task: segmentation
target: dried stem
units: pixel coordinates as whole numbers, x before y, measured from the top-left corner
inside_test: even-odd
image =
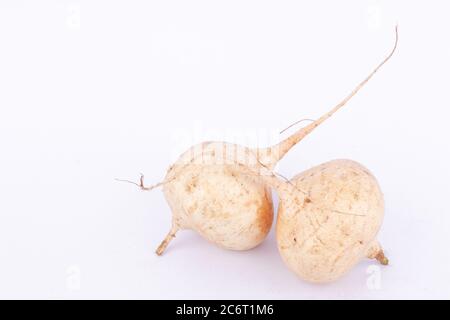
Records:
[[[161,256],[164,252],[169,244],[174,237],[175,239],[176,234],[179,229],[177,226],[173,225],[171,229],[164,239],[161,243],[156,250],[156,254],[159,256]]]
[[[389,260],[388,259],[384,254],[383,250],[381,250],[377,255],[375,258],[376,260],[380,262],[380,264],[384,265],[388,265],[389,264]]]
[[[346,97],[338,104],[328,112],[323,115],[319,118],[310,124],[302,128],[292,135],[275,146],[271,147],[272,152],[273,156],[272,161],[275,163],[279,161],[289,150],[317,127],[330,117],[345,105],[351,98],[355,96],[360,89],[372,78],[375,74],[393,55],[396,50],[398,42],[398,28],[396,25],[395,32],[395,43],[393,48],[387,56],[365,79]]]
[[[387,257],[386,257],[382,248],[378,241],[374,241],[369,247],[368,249],[367,256],[370,259],[375,259],[380,262],[380,264],[384,265],[388,265],[389,263],[389,261]]]

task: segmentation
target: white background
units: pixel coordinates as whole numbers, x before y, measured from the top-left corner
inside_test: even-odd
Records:
[[[341,299],[450,298],[450,219],[448,202],[450,194],[449,150],[450,5],[445,1],[51,1],[0,0],[0,298],[242,298],[269,299],[336,298]],[[400,42],[395,56],[345,108],[292,150],[276,170],[287,177],[334,158],[351,158],[364,164],[378,177],[386,199],[386,218],[379,236],[392,263],[380,269],[370,261],[363,261],[346,276],[333,284],[314,285],[303,282],[286,268],[279,257],[273,232],[258,248],[245,253],[219,250],[192,231],[181,231],[162,258],[155,255],[154,250],[169,229],[171,214],[160,190],[144,193],[132,185],[115,182],[114,178],[136,179],[142,171],[148,184],[160,181],[177,154],[198,141],[225,139],[254,146],[257,134],[262,147],[282,138],[277,132],[297,119],[317,117],[343,98],[392,49],[395,23],[399,22]]]

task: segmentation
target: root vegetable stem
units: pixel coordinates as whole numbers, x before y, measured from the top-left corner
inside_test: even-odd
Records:
[[[295,133],[278,144],[273,148],[278,148],[278,152],[274,153],[278,156],[274,159],[276,163],[295,145],[322,123],[329,118],[346,104],[351,98],[355,96],[358,92],[375,74],[393,55],[396,50],[398,42],[398,28],[396,25],[395,32],[395,43],[393,48],[383,61],[363,80],[353,91],[331,110],[323,115],[319,118]],[[288,127],[289,128],[296,123]]]
[[[179,229],[178,227],[174,226],[173,225],[171,229],[169,232],[161,243],[155,251],[158,256],[161,256],[164,252],[169,244],[174,237],[175,239],[176,234]]]

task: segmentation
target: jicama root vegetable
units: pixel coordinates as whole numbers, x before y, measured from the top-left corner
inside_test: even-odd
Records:
[[[384,202],[383,195],[376,179],[363,165],[351,160],[334,160],[309,169],[299,174],[290,180],[282,179],[269,168],[262,164],[257,168],[253,168],[239,165],[239,170],[243,173],[260,177],[265,184],[275,189],[279,198],[279,202],[277,218],[276,235],[279,252],[287,266],[303,279],[312,282],[328,282],[336,280],[347,272],[364,257],[377,260],[385,266],[389,262],[376,238],[378,232],[381,226],[384,214]]]
[[[384,212],[384,202],[382,193],[374,176],[363,166],[353,161],[347,160],[334,160],[315,167],[296,176],[289,182],[275,182],[280,199],[276,230],[276,234],[279,251],[284,261],[290,269],[303,279],[314,282],[326,282],[335,280],[342,276],[364,257],[376,259],[383,264],[389,263],[381,247],[375,238],[382,223]]]
[[[223,248],[235,250],[245,250],[253,248],[263,241],[270,229],[273,218],[273,207],[270,191],[258,177],[240,174],[239,168],[257,168],[262,164],[267,168],[274,168],[278,161],[295,145],[348,102],[369,80],[387,60],[387,58],[341,102],[325,114],[278,144],[269,148],[253,149],[238,145],[222,142],[207,142],[194,146],[184,153],[169,169],[163,182],[153,187],[145,188],[141,179],[140,187],[145,190],[150,190],[158,186],[162,186],[165,197],[172,211],[172,226],[168,234],[156,250],[157,255],[161,255],[180,229],[191,229],[196,231],[205,238]]]

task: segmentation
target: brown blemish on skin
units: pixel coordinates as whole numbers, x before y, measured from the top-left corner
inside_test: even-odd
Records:
[[[197,178],[195,177],[193,177],[190,182],[185,185],[185,188],[186,192],[191,193],[193,192],[193,188],[194,190],[197,186]]]

